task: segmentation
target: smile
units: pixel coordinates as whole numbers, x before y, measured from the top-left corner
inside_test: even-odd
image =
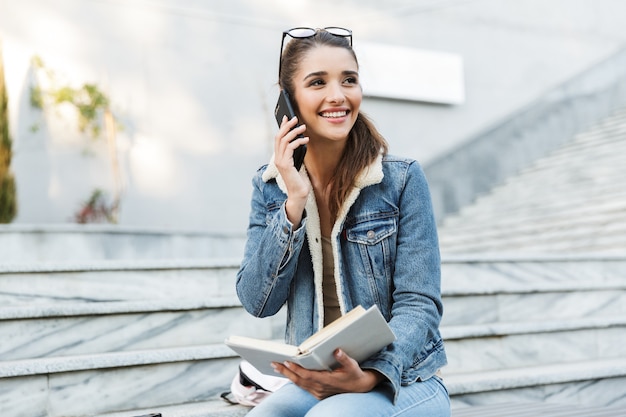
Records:
[[[320,113],[321,116],[327,118],[339,118],[344,117],[347,115],[348,111],[343,110],[345,111],[329,112],[324,112]]]

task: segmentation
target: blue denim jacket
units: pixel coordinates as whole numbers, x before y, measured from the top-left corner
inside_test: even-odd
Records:
[[[395,342],[360,365],[364,369],[376,369],[389,380],[396,396],[400,386],[431,378],[447,361],[439,328],[443,310],[440,292],[440,259],[437,234],[428,186],[421,167],[416,161],[389,156],[381,157],[357,178],[355,186],[338,214],[331,236],[335,265],[335,277],[342,315],[359,305],[367,308],[376,303],[397,337]],[[286,342],[296,346],[323,326],[322,257],[320,223],[314,195],[310,193],[301,226],[296,230],[288,220],[285,212],[286,188],[275,166],[271,163],[259,169],[253,180],[253,191],[248,237],[242,264],[237,276],[237,293],[245,309],[255,317],[273,316],[287,302]]]

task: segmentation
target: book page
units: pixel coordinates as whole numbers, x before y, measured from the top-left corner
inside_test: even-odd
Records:
[[[302,353],[308,352],[323,341],[330,337],[330,336],[339,332],[348,326],[358,318],[363,315],[366,311],[361,305],[359,305],[343,316],[337,319],[301,343],[298,350]]]

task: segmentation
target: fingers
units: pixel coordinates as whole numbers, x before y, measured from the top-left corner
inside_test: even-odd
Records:
[[[346,354],[341,349],[337,349],[334,354],[336,359],[343,369],[344,368],[347,372],[353,371],[360,370],[360,367],[357,361],[353,359]]]
[[[305,143],[308,142],[308,138],[300,138],[296,139],[298,135],[303,134],[306,130],[306,125],[301,125],[296,127],[298,121],[297,116],[288,121],[285,115],[275,139],[275,145],[277,153],[283,154],[287,148],[291,148],[292,150]]]
[[[325,371],[311,371],[291,362],[286,362],[283,364],[273,364],[275,370],[293,382],[293,383],[307,391],[315,397],[320,400],[336,393],[336,392],[328,382],[328,378],[331,374],[331,372]]]
[[[316,371],[311,371],[304,368],[294,363],[288,362],[283,363],[272,363],[272,366],[276,372],[281,374],[296,383],[300,382],[299,381],[311,379],[311,375],[320,373]]]
[[[309,137],[303,137],[297,138],[297,136],[303,134],[307,127],[303,125],[297,126],[297,116],[288,121],[285,115],[278,132],[275,137],[274,150],[274,162],[284,179],[291,170],[290,176],[297,172],[294,168],[294,161],[293,157],[295,149],[299,146],[305,144],[309,141]]]
[[[281,374],[285,377],[293,381],[293,379],[297,377],[297,374],[290,369],[291,366],[295,367],[299,366],[295,364],[289,364],[289,368],[287,365],[287,362],[283,363],[272,362],[272,368],[273,367],[275,372]]]
[[[306,390],[318,399],[322,399],[335,394],[343,392],[362,392],[370,390],[371,386],[364,388],[362,386],[363,379],[366,375],[357,362],[340,349],[335,352],[335,357],[339,363],[339,367],[333,371],[312,371],[290,362],[272,364],[276,372],[281,374],[290,380],[295,384]]]

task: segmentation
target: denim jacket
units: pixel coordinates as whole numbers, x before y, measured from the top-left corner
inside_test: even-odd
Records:
[[[440,259],[437,234],[428,186],[422,170],[417,161],[381,155],[370,167],[360,174],[339,213],[332,230],[331,239],[335,265],[335,279],[342,315],[359,305],[367,308],[376,303],[397,337],[395,342],[361,364],[362,369],[376,369],[387,378],[396,397],[400,386],[430,378],[447,362],[439,327],[443,309],[440,292]],[[322,258],[320,222],[314,194],[310,192],[301,226],[296,230],[286,217],[285,202],[287,198],[285,185],[272,162],[260,168],[253,180],[253,196],[247,240],[242,264],[237,276],[236,291],[245,309],[255,317],[273,316],[287,302],[286,342],[296,346],[323,326]]]

